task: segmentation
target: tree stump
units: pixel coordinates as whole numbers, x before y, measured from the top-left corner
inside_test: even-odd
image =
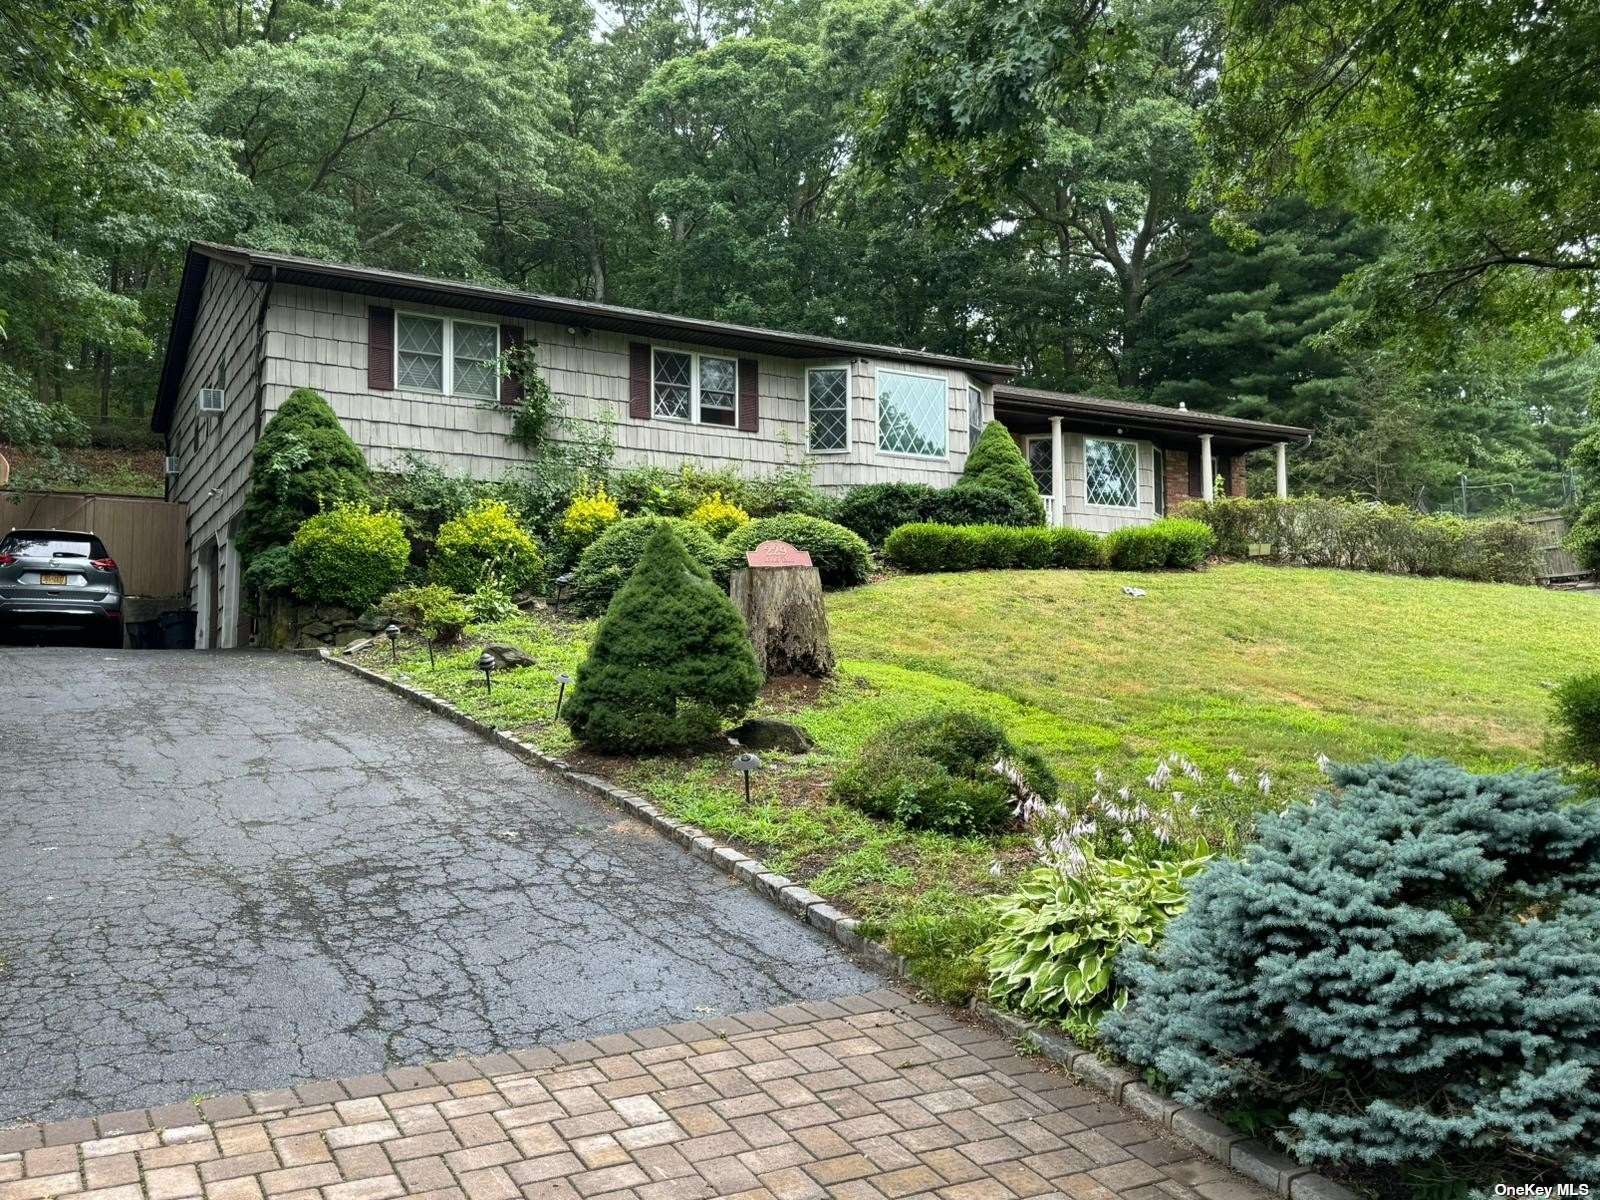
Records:
[[[834,673],[835,661],[831,646],[819,573],[806,553],[782,542],[768,541],[746,555],[748,566],[733,572],[730,590],[734,605],[743,615],[759,667],[767,676],[794,675],[825,677]]]

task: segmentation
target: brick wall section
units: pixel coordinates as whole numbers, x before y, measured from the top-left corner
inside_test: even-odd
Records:
[[[799,1200],[941,1197],[947,1200],[991,1200],[1050,1195],[1083,1200],[1266,1200],[1268,1193],[1040,1061],[1021,1058],[1001,1036],[897,991],[887,990],[550,1046],[236,1096],[0,1131],[0,1200],[572,1200],[681,1200],[741,1196]]]
[[[1167,510],[1171,514],[1187,499],[1200,497],[1199,451],[1188,452],[1166,448],[1164,452],[1165,493]],[[1244,454],[1236,454],[1226,460],[1228,496],[1242,499],[1246,494],[1246,463]],[[1213,461],[1220,470],[1223,461],[1219,458]],[[1193,489],[1191,492],[1191,467],[1193,471]],[[1223,483],[1219,474],[1218,483]]]

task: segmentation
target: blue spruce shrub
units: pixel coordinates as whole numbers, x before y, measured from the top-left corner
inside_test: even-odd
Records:
[[[1282,1138],[1302,1161],[1375,1168],[1390,1177],[1423,1167],[1486,1183],[1513,1173],[1519,1182],[1600,1178],[1600,805],[1578,802],[1553,772],[1476,776],[1444,761],[1407,760],[1334,769],[1335,792],[1260,820],[1258,840],[1241,861],[1220,860],[1193,883],[1188,909],[1169,924],[1159,949],[1134,948],[1119,959],[1118,976],[1133,998],[1100,1025],[1103,1040],[1130,1061],[1160,1073],[1180,1101],[1287,1113]]]

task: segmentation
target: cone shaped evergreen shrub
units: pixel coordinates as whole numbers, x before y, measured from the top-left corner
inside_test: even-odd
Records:
[[[246,566],[257,553],[272,546],[288,545],[302,521],[341,502],[370,499],[370,477],[363,453],[343,429],[336,415],[323,396],[308,388],[293,392],[266,424],[251,454],[250,489],[243,505],[235,541]]]
[[[983,429],[968,455],[957,487],[978,486],[1009,493],[1024,505],[1033,518],[1032,524],[1043,524],[1045,517],[1043,502],[1036,482],[1021,451],[1005,426],[998,421],[991,421]]]
[[[575,737],[589,747],[612,753],[648,752],[684,747],[714,736],[725,723],[741,715],[756,698],[762,679],[740,615],[703,565],[690,556],[671,528],[663,523],[655,528],[635,569],[612,599],[584,662],[580,665],[566,715]]]
[[[1369,1165],[1386,1178],[1424,1168],[1479,1182],[1600,1179],[1600,804],[1578,802],[1553,772],[1474,776],[1447,762],[1409,759],[1335,770],[1336,792],[1260,820],[1259,841],[1241,861],[1220,860],[1193,882],[1188,909],[1169,924],[1159,949],[1124,952],[1117,970],[1133,999],[1100,1026],[1103,1039],[1128,1060],[1161,1073],[1182,1102],[1288,1113],[1283,1139],[1303,1162]]]

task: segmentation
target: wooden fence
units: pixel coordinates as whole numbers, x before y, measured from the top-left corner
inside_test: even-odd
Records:
[[[0,491],[0,533],[13,528],[39,528],[84,531],[97,534],[119,566],[128,595],[164,596],[187,592],[189,584],[188,557],[186,549],[186,505],[153,498],[76,492],[26,492]]]
[[[1561,544],[1568,531],[1568,524],[1564,516],[1557,514],[1541,514],[1525,517],[1524,521],[1539,534],[1538,551],[1542,559],[1537,573],[1540,583],[1555,580],[1580,578],[1588,574]]]

